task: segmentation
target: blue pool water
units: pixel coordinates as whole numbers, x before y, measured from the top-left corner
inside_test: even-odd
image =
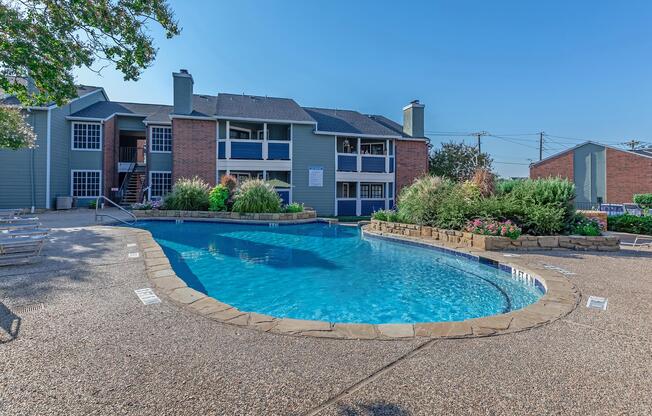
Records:
[[[510,274],[480,263],[427,248],[363,236],[358,228],[320,223],[271,227],[258,225],[188,222],[179,224],[169,221],[151,221],[138,225],[149,230],[168,256],[175,271],[189,286],[244,311],[291,318],[354,323],[404,323],[454,321],[502,313],[521,308],[536,301],[542,294],[538,289],[513,279]]]

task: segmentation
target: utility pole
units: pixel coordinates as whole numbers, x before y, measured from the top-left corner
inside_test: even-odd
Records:
[[[641,141],[635,140],[634,139],[627,142],[623,143],[622,144],[629,147],[631,149],[629,150],[634,150],[638,148],[642,143]]]
[[[541,161],[543,157],[543,153],[544,135],[545,134],[542,130],[539,134],[539,161]]]
[[[488,135],[489,133],[485,131],[479,131],[481,132],[473,133],[472,134],[472,135],[477,137],[477,144],[478,154],[482,153],[481,152],[481,137],[484,136]]]

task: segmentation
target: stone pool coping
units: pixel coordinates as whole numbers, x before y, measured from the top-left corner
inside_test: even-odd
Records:
[[[367,230],[363,228],[363,233],[374,238],[382,238],[428,246],[466,257],[481,257],[485,262],[504,267],[511,267],[519,272],[521,278],[536,279],[545,287],[546,292],[537,302],[519,310],[503,314],[452,322],[440,322],[409,324],[367,324],[333,323],[322,321],[278,318],[253,312],[245,312],[191,288],[177,276],[164,252],[148,230],[131,229],[137,236],[139,247],[143,254],[147,276],[158,293],[185,310],[222,323],[278,334],[338,339],[375,340],[402,340],[418,338],[466,338],[492,336],[517,332],[541,326],[559,319],[574,310],[580,299],[579,291],[569,280],[543,268],[534,271],[530,268],[504,263],[499,254],[482,252],[464,247],[450,247],[413,237],[400,237]]]

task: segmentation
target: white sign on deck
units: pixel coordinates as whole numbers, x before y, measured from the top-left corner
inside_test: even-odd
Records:
[[[144,288],[142,289],[135,290],[135,292],[143,304],[148,305],[161,303],[161,301],[153,291],[151,288]]]
[[[309,187],[323,187],[323,167],[319,166],[313,166],[309,167]]]
[[[592,308],[596,309],[605,310],[607,309],[608,301],[608,299],[606,298],[594,296],[589,296],[586,306],[588,308]]]

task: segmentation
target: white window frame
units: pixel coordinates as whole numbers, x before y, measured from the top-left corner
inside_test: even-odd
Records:
[[[172,172],[170,171],[149,171],[149,176],[148,181],[149,185],[148,194],[148,200],[152,200],[152,197],[157,198],[162,198],[166,195],[152,195],[152,191],[153,187],[152,178],[153,174],[170,174],[170,192],[171,190],[173,185],[172,178]]]
[[[75,121],[71,123],[70,139],[71,149],[75,151],[102,151],[103,145],[103,124],[98,122],[81,122]],[[99,148],[79,148],[75,147],[75,139],[74,141],[75,127],[77,125],[95,125],[99,126]]]
[[[79,199],[89,199],[96,198],[103,195],[103,174],[102,170],[75,169],[70,171],[70,195]],[[74,195],[74,172],[99,172],[99,195],[89,196],[78,196]]]
[[[149,149],[150,153],[163,153],[168,154],[172,153],[173,139],[172,134],[172,130],[171,126],[150,126],[149,133]],[[170,149],[169,151],[159,150],[154,150],[153,143],[153,131],[155,128],[158,129],[166,129],[170,131]]]
[[[342,185],[342,198],[350,198],[350,190],[349,183],[347,182],[343,182]]]
[[[230,140],[257,140],[253,138],[252,130],[235,126],[229,126],[229,133],[227,139]],[[234,139],[230,138],[230,131],[235,131],[247,132],[249,134],[249,138],[247,139],[236,138]]]
[[[360,154],[364,156],[386,156],[387,154],[387,150],[386,146],[384,142],[372,142],[370,143],[360,143]],[[383,148],[383,153],[379,154],[365,153],[363,153],[362,148],[364,146],[372,146],[374,145],[381,145]]]

